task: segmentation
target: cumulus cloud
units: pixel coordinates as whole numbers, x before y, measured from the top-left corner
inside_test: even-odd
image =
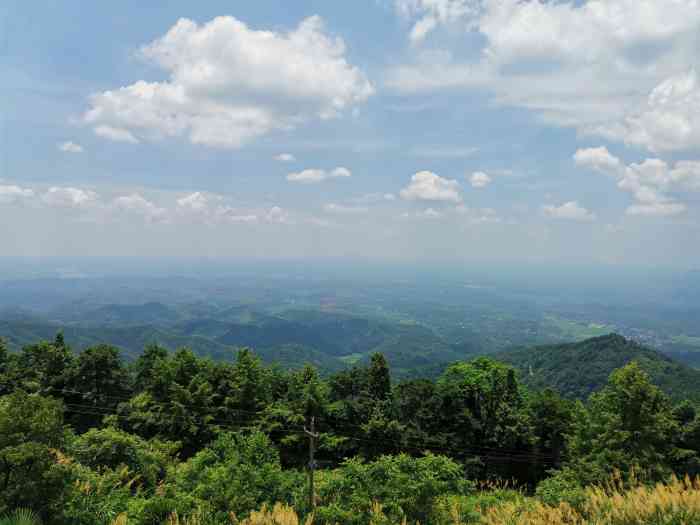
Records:
[[[289,173],[286,177],[287,181],[308,184],[319,183],[332,178],[343,178],[351,176],[351,171],[343,167],[338,167],[330,171],[319,169],[306,169],[300,172]]]
[[[490,184],[492,181],[491,177],[487,174],[479,171],[474,173],[469,177],[469,181],[472,187],[477,188],[483,188]]]
[[[0,185],[0,204],[14,204],[34,197],[35,195],[34,191],[30,189],[20,187],[16,185]]]
[[[93,191],[89,190],[71,187],[50,187],[41,197],[43,202],[49,206],[69,208],[84,208],[94,206],[98,204],[98,194]]]
[[[296,160],[295,156],[291,154],[287,153],[282,153],[280,154],[275,156],[274,159],[280,162],[292,162]]]
[[[589,167],[605,173],[615,173],[621,168],[621,163],[619,159],[611,154],[606,147],[602,146],[601,147],[578,149],[573,157],[576,165]]]
[[[462,200],[459,190],[459,183],[455,180],[445,179],[429,171],[421,171],[412,176],[410,184],[399,192],[402,199],[412,201],[438,201],[458,203]]]
[[[84,151],[83,147],[80,145],[71,141],[67,141],[59,144],[58,149],[63,152],[70,153],[83,153]]]
[[[138,193],[134,193],[126,196],[121,196],[114,199],[112,205],[115,210],[144,217],[148,222],[163,222],[167,220],[167,210],[154,204],[154,203],[148,200]]]
[[[479,88],[489,91],[499,103],[531,109],[545,122],[559,126],[571,126],[583,133],[601,134],[658,151],[683,148],[697,145],[698,83],[693,66],[697,64],[695,36],[700,30],[700,11],[696,0],[597,0],[544,2],[539,0],[395,0],[398,10],[415,23],[411,32],[413,43],[420,43],[429,32],[439,26],[448,24],[479,35],[483,44],[478,54],[462,55],[463,46],[458,44],[453,49],[427,50],[418,47],[413,59],[388,70],[385,83],[391,88],[408,93],[447,89]]]
[[[360,214],[364,214],[369,211],[367,207],[355,206],[349,206],[340,204],[332,203],[328,203],[323,206],[324,211],[328,213],[337,214],[349,214],[353,215]]]
[[[643,106],[619,122],[603,125],[591,130],[610,139],[622,141],[627,144],[644,147],[653,152],[658,152],[691,149],[700,147],[700,81],[694,68],[688,72],[668,78],[652,90]]]
[[[678,201],[668,193],[681,194],[688,191],[700,191],[700,161],[679,161],[672,167],[662,159],[650,158],[642,162],[625,165],[617,158],[611,155],[604,147],[578,150],[574,156],[574,160],[577,165],[590,168],[615,178],[620,189],[630,193],[637,202],[626,210],[629,215],[651,215],[666,216],[682,214],[686,209],[686,205]]]
[[[551,205],[545,205],[542,207],[542,211],[545,216],[553,219],[557,219],[577,221],[591,221],[595,219],[595,215],[587,209],[583,207],[576,201],[569,201],[559,206]]]
[[[295,29],[285,32],[252,29],[232,16],[221,16],[201,25],[183,17],[164,35],[140,50],[140,57],[166,71],[167,80],[156,82],[141,80],[127,86],[94,94],[90,98],[90,108],[82,118],[102,137],[130,142],[185,136],[193,143],[217,147],[237,148],[256,138],[275,130],[290,130],[309,120],[334,118],[363,102],[375,92],[364,72],[347,62],[344,42],[327,34],[319,16],[306,17]]]

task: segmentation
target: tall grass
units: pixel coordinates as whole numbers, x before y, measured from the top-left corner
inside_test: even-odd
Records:
[[[438,500],[431,514],[433,518],[426,525],[466,525],[478,523],[488,525],[700,525],[700,478],[692,479],[687,477],[683,479],[674,478],[665,484],[629,486],[629,480],[624,482],[618,478],[600,486],[585,489],[583,502],[575,507],[567,503],[561,503],[557,506],[547,505],[533,498],[527,498],[516,490],[497,487],[468,496],[455,497],[446,496]],[[292,507],[279,503],[271,507],[264,506],[261,510],[252,512],[241,522],[230,516],[230,525],[331,525],[318,522],[312,515],[302,519]],[[408,525],[405,520],[401,523],[392,523],[384,514],[380,503],[374,502],[369,525]],[[208,521],[196,515],[183,520],[173,513],[167,521],[167,525],[204,525]],[[115,525],[126,525],[125,521],[120,523]]]
[[[612,483],[602,486],[590,488],[585,491],[585,498],[580,508],[574,508],[565,502],[554,508],[535,501],[525,504],[509,503],[489,509],[483,517],[482,522],[488,525],[553,525],[557,524],[578,525],[700,525],[700,478],[693,480],[687,477],[683,479],[674,478],[667,484],[657,484],[653,486],[640,485],[626,490],[620,485]]]

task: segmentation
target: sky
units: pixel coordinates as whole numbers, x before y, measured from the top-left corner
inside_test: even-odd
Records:
[[[487,0],[227,1],[109,2],[5,0],[0,9],[0,256],[69,256],[340,257],[407,260],[604,263],[696,267],[700,254],[700,8],[699,0],[591,0],[583,1]]]

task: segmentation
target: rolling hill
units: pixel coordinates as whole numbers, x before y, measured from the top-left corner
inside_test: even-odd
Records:
[[[516,367],[524,384],[533,388],[551,387],[567,398],[585,399],[590,393],[599,389],[604,385],[612,371],[632,361],[636,361],[650,376],[653,382],[674,399],[688,398],[700,401],[700,370],[696,370],[676,361],[661,353],[616,334],[611,334],[585,340],[577,343],[550,345],[518,349],[497,354],[493,357]]]

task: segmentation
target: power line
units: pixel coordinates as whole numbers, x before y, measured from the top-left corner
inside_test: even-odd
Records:
[[[335,431],[331,433],[352,441],[376,444],[392,444],[400,451],[408,451],[419,453],[435,451],[447,453],[476,456],[481,459],[532,463],[536,462],[549,465],[555,465],[554,456],[545,454],[535,455],[529,452],[510,449],[487,449],[483,447],[448,447],[425,443],[412,443],[408,441],[400,441],[383,438],[366,438]],[[97,416],[113,416],[129,422],[129,416],[115,412],[112,407],[66,403],[66,412]],[[215,424],[219,427],[231,430],[263,430],[259,425],[231,425],[232,421],[212,418],[208,421]],[[304,435],[305,428],[299,425],[278,423],[278,427],[270,431],[275,433]]]
[[[498,457],[509,458],[516,456],[531,462],[538,461],[542,463],[555,459],[555,455],[534,451],[526,451],[509,448],[499,448],[474,445],[467,447],[451,447],[423,441],[412,445],[408,440],[401,441],[384,438],[365,438],[351,434],[344,434],[336,429],[331,429],[331,433],[350,440],[361,442],[391,444],[401,449],[422,452],[426,450],[447,452],[455,454],[464,453],[493,459]],[[228,408],[225,410],[256,416],[266,415],[275,416],[265,410],[255,411],[233,408]],[[227,425],[231,419],[209,418],[208,422],[220,425]],[[74,390],[51,387],[55,391],[84,395],[87,393]],[[118,400],[129,401],[134,398],[119,396],[112,396],[104,394],[102,397]],[[171,403],[151,400],[151,404],[166,408],[171,408]],[[364,426],[349,423],[340,423],[345,427],[356,428],[365,432]],[[332,427],[335,422],[321,416],[316,416],[320,421],[324,421]],[[185,408],[203,408],[211,411],[211,407],[206,407],[202,405],[192,404]],[[302,431],[304,427],[297,425],[297,430]],[[107,410],[112,410],[112,407],[101,407]],[[94,408],[93,404],[83,408]],[[276,428],[270,431],[277,432]],[[207,418],[206,415],[199,418]]]

